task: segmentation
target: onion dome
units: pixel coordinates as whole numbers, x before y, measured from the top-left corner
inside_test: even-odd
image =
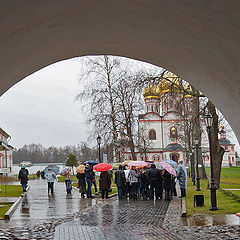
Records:
[[[151,80],[149,86],[147,86],[147,87],[143,89],[143,95],[145,99],[156,98],[160,98],[161,92],[161,91],[160,87],[152,83],[154,82]]]
[[[184,98],[192,98],[193,96],[193,90],[190,84],[186,84],[185,86],[184,84],[184,88],[186,95],[184,95]]]
[[[159,86],[162,91],[162,93],[165,93],[171,91],[180,91],[180,88],[179,87],[181,84],[178,77],[172,73],[171,72],[167,72],[166,76],[163,77],[159,83]]]

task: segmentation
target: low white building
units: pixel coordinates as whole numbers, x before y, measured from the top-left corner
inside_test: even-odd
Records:
[[[8,143],[11,138],[9,134],[1,128],[0,129],[0,173],[8,173],[12,172],[13,162],[12,153],[13,147],[10,145]]]

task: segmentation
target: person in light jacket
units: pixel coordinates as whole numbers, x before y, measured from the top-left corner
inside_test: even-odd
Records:
[[[132,194],[133,200],[137,200],[138,190],[138,183],[139,173],[138,173],[136,168],[134,167],[133,166],[129,173],[129,178],[130,184],[132,188]]]
[[[186,197],[186,193],[187,181],[187,172],[182,160],[179,160],[179,165],[177,171],[177,179],[180,187],[181,193],[181,197]]]
[[[51,194],[53,194],[54,183],[54,179],[56,179],[56,175],[54,171],[53,172],[51,168],[49,168],[47,174],[46,172],[45,176],[47,180],[48,186],[48,195],[51,190]]]

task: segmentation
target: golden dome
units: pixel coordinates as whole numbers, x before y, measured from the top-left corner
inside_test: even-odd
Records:
[[[163,77],[159,83],[159,85],[162,91],[162,93],[165,93],[171,91],[180,91],[180,87],[179,89],[180,83],[179,78],[174,74],[170,72],[166,72],[168,73]]]
[[[151,80],[149,86],[147,86],[147,87],[143,89],[143,95],[145,99],[154,98],[160,98],[161,92],[161,91],[160,87],[152,83],[154,82]]]

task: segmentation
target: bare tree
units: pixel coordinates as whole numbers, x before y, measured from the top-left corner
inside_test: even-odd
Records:
[[[211,129],[211,133],[212,153],[212,167],[214,171],[213,172],[213,177],[215,181],[216,186],[219,188],[220,182],[221,169],[223,157],[225,150],[220,146],[218,138],[219,128],[219,123],[218,116],[216,112],[216,108],[215,107],[209,99],[207,104],[208,112],[212,115],[213,119],[213,123]]]
[[[87,101],[87,104],[85,104],[85,110],[88,114],[88,122],[93,125],[93,129],[92,133],[95,135],[96,133],[101,134],[106,142],[113,142],[113,154],[115,162],[116,160],[117,136],[116,106],[116,97],[114,93],[121,72],[119,69],[121,62],[120,58],[104,55],[106,56],[92,57],[87,57],[85,64],[86,70],[80,79],[85,83],[83,90],[78,94],[77,99],[80,99],[82,101]]]

